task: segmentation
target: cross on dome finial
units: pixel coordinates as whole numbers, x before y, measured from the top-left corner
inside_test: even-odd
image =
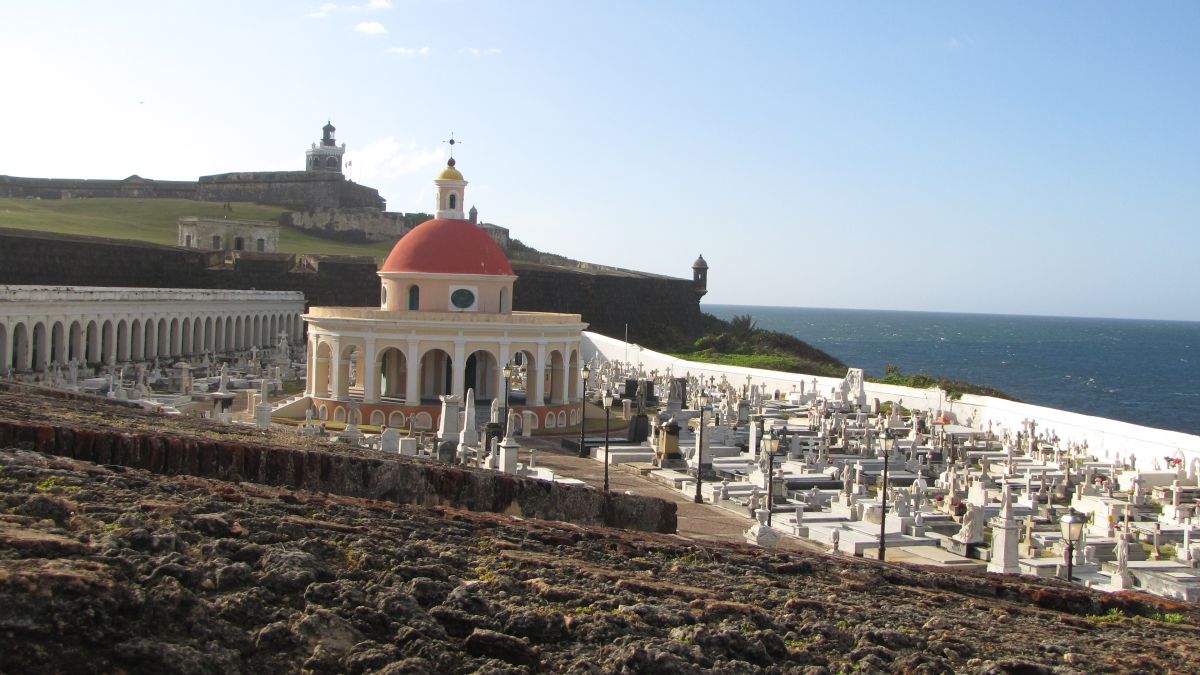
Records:
[[[450,166],[455,166],[455,161],[453,155],[455,143],[461,143],[461,141],[456,141],[456,140],[452,131],[448,140],[442,142],[450,144],[450,157],[447,163],[449,167]]]

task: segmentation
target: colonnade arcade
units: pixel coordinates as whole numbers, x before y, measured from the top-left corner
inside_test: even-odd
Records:
[[[522,341],[434,340],[414,338],[409,341],[309,333],[309,352],[308,395],[317,399],[359,400],[365,403],[393,403],[413,406],[437,404],[439,395],[451,394],[463,396],[467,389],[474,389],[476,401],[502,398],[505,386],[503,368],[507,362],[513,366],[509,383],[510,403],[533,407],[565,405],[580,402],[583,397],[578,339],[561,341]]]
[[[73,362],[83,365],[97,365],[235,351],[276,346],[283,331],[294,345],[302,329],[303,294],[288,292],[218,291],[163,289],[84,289],[8,286],[2,288],[15,302],[0,303],[0,371],[41,372]]]

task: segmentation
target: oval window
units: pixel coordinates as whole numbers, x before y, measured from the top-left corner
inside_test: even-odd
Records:
[[[461,288],[454,291],[451,296],[451,301],[454,306],[460,309],[465,309],[474,305],[475,299],[474,293],[470,290]]]

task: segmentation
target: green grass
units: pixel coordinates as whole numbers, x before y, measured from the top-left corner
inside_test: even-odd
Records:
[[[285,208],[247,203],[232,203],[233,213],[224,210],[223,203],[175,199],[134,199],[106,198],[63,200],[43,200],[0,198],[0,227],[32,230],[41,232],[126,239],[169,245],[177,245],[177,218],[185,216],[214,217],[277,221]],[[311,235],[296,229],[284,227],[280,233],[279,252],[370,256],[382,260],[395,242],[382,242],[359,244],[333,241]]]
[[[843,375],[840,367],[787,355],[777,354],[757,354],[715,353],[702,351],[687,353],[674,353],[670,355],[683,359],[699,362],[796,373],[835,376]]]

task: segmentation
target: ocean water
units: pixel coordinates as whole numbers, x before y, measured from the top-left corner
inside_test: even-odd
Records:
[[[752,314],[759,327],[793,335],[874,376],[882,376],[886,364],[897,364],[904,373],[927,373],[994,387],[1025,402],[1192,434],[1200,434],[1200,322],[1187,322],[865,310],[768,307],[704,304],[701,310],[723,319]]]

